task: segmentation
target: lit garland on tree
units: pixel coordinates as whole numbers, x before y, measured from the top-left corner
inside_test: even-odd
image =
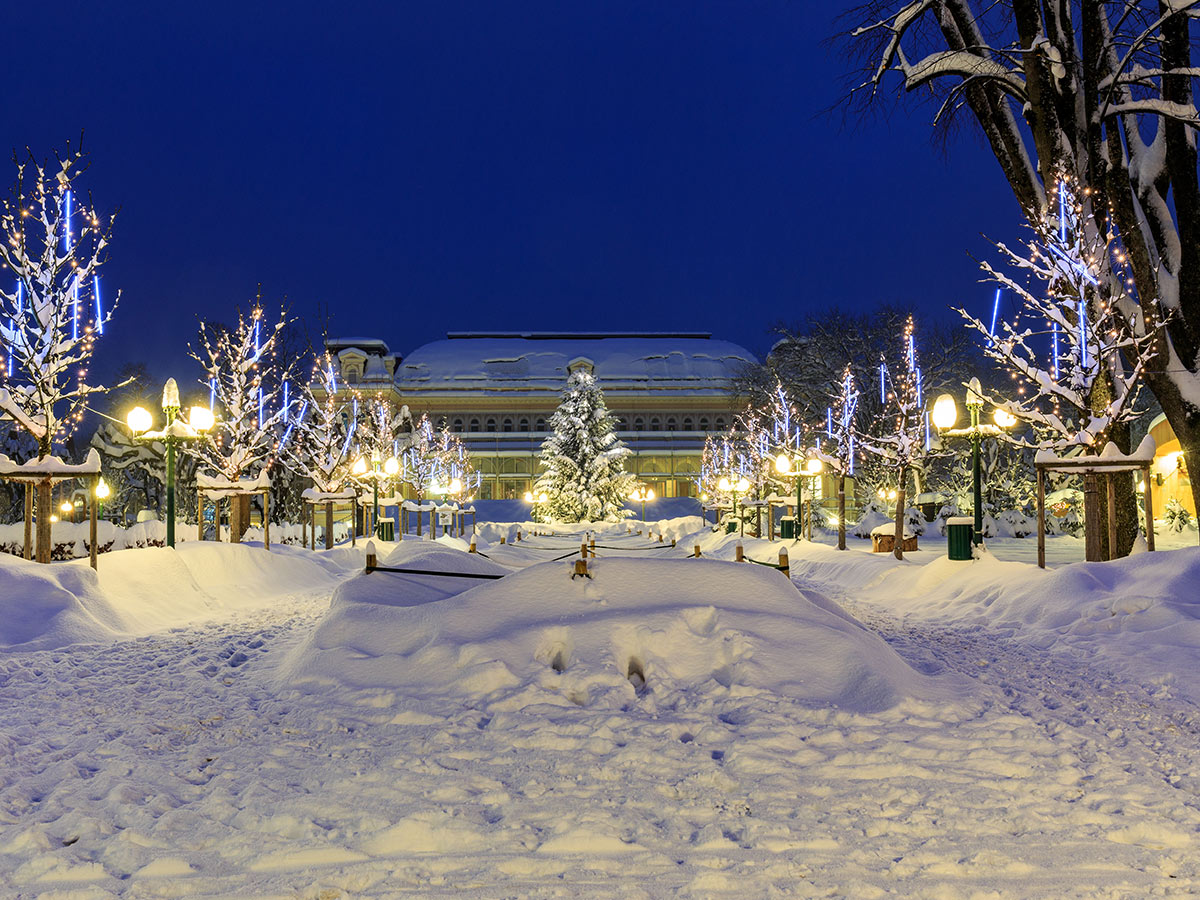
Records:
[[[336,363],[332,355],[327,351],[315,359],[310,379],[302,385],[296,398],[298,408],[293,419],[286,425],[280,448],[281,456],[300,474],[312,480],[314,488],[320,493],[336,493],[342,490],[353,464],[352,445],[356,435],[357,423],[354,411],[360,401],[357,391],[339,392],[336,373]]]
[[[826,468],[836,475],[838,480],[838,549],[846,550],[845,478],[855,474],[855,456],[857,451],[856,422],[858,403],[860,395],[855,383],[851,365],[847,363],[836,391],[832,396],[832,405],[827,408],[825,436],[827,440],[823,446],[819,441],[816,448],[816,454]]]
[[[55,445],[70,436],[81,421],[90,395],[107,391],[105,387],[85,383],[96,337],[102,333],[120,296],[119,291],[106,311],[101,304],[100,276],[112,230],[113,216],[104,222],[93,206],[79,198],[73,183],[86,168],[79,150],[57,158],[55,164],[15,161],[18,177],[11,195],[4,198],[0,220],[0,263],[14,278],[0,280],[0,414],[9,416],[38,441],[38,459],[49,457]]]
[[[1057,181],[1056,216],[1047,216],[1027,246],[1028,258],[1001,243],[997,245],[1009,266],[1040,285],[1037,292],[984,261],[982,269],[1018,297],[1019,308],[1011,320],[1002,321],[1000,334],[963,309],[957,310],[982,337],[983,352],[1009,370],[1015,383],[1013,399],[984,398],[1035,428],[1035,446],[1061,449],[1075,444],[1088,446],[1105,441],[1113,425],[1139,415],[1133,407],[1146,366],[1153,358],[1162,321],[1138,323],[1123,316],[1122,306],[1135,310],[1119,270],[1127,260],[1110,231],[1102,234],[1095,220],[1084,214],[1084,207],[1069,178]]]

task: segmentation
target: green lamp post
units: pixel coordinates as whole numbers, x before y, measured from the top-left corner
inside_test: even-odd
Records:
[[[181,408],[177,383],[173,377],[165,383],[162,399],[162,407],[166,417],[166,427],[158,431],[150,431],[153,420],[151,413],[142,407],[136,407],[127,414],[127,423],[135,439],[149,442],[160,441],[166,445],[166,480],[167,502],[166,543],[168,547],[175,547],[175,446],[187,441],[200,439],[215,425],[212,410],[202,406],[194,406],[190,408],[187,422],[180,418]]]

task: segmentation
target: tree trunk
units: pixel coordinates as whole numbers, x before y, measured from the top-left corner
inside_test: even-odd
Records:
[[[1093,473],[1086,473],[1084,480],[1085,559],[1089,561],[1100,561],[1104,559],[1103,550],[1104,541],[1102,534],[1106,530],[1105,520],[1100,513],[1101,501],[1097,483],[1098,476]]]
[[[838,484],[838,550],[846,550],[845,499],[845,475],[840,473]]]
[[[325,549],[332,549],[334,544],[333,513],[333,506],[332,502],[326,501],[325,506]]]
[[[33,521],[34,499],[34,490],[29,482],[24,483],[24,502],[25,510],[24,531],[23,558],[29,561],[32,557],[33,545]]]
[[[897,493],[894,532],[894,556],[899,560],[903,560],[903,545],[904,531],[903,524],[905,515],[906,499],[906,489],[907,467],[901,467]]]

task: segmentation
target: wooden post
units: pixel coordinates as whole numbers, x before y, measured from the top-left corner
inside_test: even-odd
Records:
[[[783,575],[790,580],[790,572],[789,557],[786,548],[781,548],[779,552],[779,565]]]
[[[1045,558],[1045,470],[1038,466],[1037,471],[1037,523],[1038,527],[1037,542],[1037,550],[1038,566],[1043,569],[1046,567]]]
[[[1155,542],[1152,497],[1152,477],[1149,463],[1144,467],[1144,504],[1146,512],[1146,531],[1147,549],[1152,553],[1155,549]]]
[[[477,553],[476,538],[472,534],[469,549],[469,553],[473,554]]]
[[[694,547],[693,558],[701,558],[701,548],[699,544],[695,544]]]
[[[658,543],[662,543],[664,542],[664,538],[662,533],[659,533],[658,538]]]
[[[264,538],[264,549],[270,550],[270,530],[269,532],[270,523],[269,490],[263,492],[263,516]]]
[[[204,541],[204,523],[205,501],[203,490],[197,489],[197,517],[198,521],[197,526],[198,530],[197,535],[197,541]]]
[[[506,542],[506,536],[502,535],[501,537],[500,535],[500,544],[505,546]]]
[[[677,541],[675,538],[672,538],[671,545],[672,549],[676,547]]]
[[[738,543],[735,548],[735,561],[740,562],[744,562],[744,549],[742,544]]]
[[[594,557],[596,544],[594,537],[589,538],[589,549]]]
[[[579,559],[574,561],[574,570],[572,576],[572,580],[576,577],[583,577],[592,578],[588,570],[588,564],[586,559]]]
[[[32,531],[34,494],[31,488],[30,482],[26,481],[24,485],[25,519],[23,553],[23,558],[29,561],[32,557],[32,549],[33,535]]]
[[[89,525],[90,547],[89,557],[91,566],[94,570],[98,569],[98,562],[97,558],[98,552],[97,543],[98,523],[96,489],[99,479],[98,473],[90,478],[91,488],[89,502]]]
[[[214,497],[214,514],[215,540],[219,542],[222,540],[220,527],[221,523],[221,498],[219,494]]]
[[[1117,559],[1116,493],[1115,489],[1114,472],[1106,472],[1107,514],[1107,525],[1108,545],[1107,560]]]
[[[1098,521],[1098,492],[1096,480],[1097,476],[1094,472],[1084,472],[1085,530],[1085,560],[1090,561],[1099,561],[1101,557],[1100,535],[1095,525]]]
[[[51,543],[52,535],[51,531],[52,501],[52,484],[51,479],[47,477],[37,483],[37,492],[36,505],[37,509],[36,548],[35,558],[37,562],[48,564],[51,560]]]
[[[768,517],[767,515],[769,540],[773,543],[775,539],[774,532],[774,522],[773,505],[768,501],[767,507]]]
[[[356,540],[358,528],[358,516],[360,511],[357,496],[351,502],[352,511],[351,522],[351,527],[352,547],[356,547]]]
[[[377,560],[375,546],[373,541],[368,541],[366,552],[365,572],[370,573],[376,568]]]

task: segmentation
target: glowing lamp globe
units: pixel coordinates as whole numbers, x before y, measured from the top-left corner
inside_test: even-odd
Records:
[[[399,462],[396,458],[392,457],[387,459],[383,467],[385,473],[389,476],[394,476],[399,470]]]
[[[73,510],[73,504],[69,501],[63,501],[60,506],[60,510],[65,514],[70,514]]]
[[[957,408],[953,397],[947,393],[942,393],[935,402],[932,415],[933,422],[936,428],[940,430],[948,429],[954,425],[957,419]]]
[[[979,407],[983,406],[984,402],[981,385],[977,377],[972,377],[967,385],[966,402],[968,407]]]
[[[129,428],[135,433],[139,433],[149,430],[153,424],[153,420],[150,412],[143,407],[138,406],[129,411],[126,421]]]
[[[806,464],[806,469],[809,475],[814,475],[819,474],[823,468],[823,463],[821,459],[815,457],[809,459]]]
[[[1016,418],[1012,413],[1005,409],[997,408],[994,413],[993,417],[995,424],[1001,428],[1008,428],[1012,426],[1017,422]]]
[[[728,478],[723,477],[719,480],[718,487],[722,492],[728,492],[731,488],[730,482]]]
[[[736,489],[740,492],[744,492],[749,488],[749,483],[747,479],[743,477],[737,482]]]
[[[172,409],[178,410],[181,407],[178,387],[174,378],[169,378],[165,384],[162,399],[162,406],[163,410]]]
[[[646,498],[648,501],[652,501],[656,499],[656,495],[652,489],[647,491]]]
[[[781,453],[775,458],[775,469],[781,474],[788,474],[791,470],[791,461],[787,454]]]
[[[527,503],[533,503],[533,493],[528,491],[524,493],[523,500]]]
[[[197,431],[203,432],[207,431],[213,427],[215,423],[215,419],[211,410],[203,406],[192,406],[189,411],[188,424]]]
[[[360,457],[353,463],[352,470],[352,474],[359,476],[365,474],[368,468],[368,464],[365,457]]]
[[[98,482],[95,488],[95,494],[96,498],[102,501],[108,498],[111,492],[109,487],[105,481],[101,478]]]
[[[456,495],[462,491],[462,483],[460,479],[454,478],[451,482],[449,488],[449,492]]]

